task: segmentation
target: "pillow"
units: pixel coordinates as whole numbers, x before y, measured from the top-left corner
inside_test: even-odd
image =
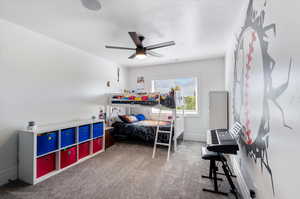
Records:
[[[139,121],[134,115],[130,115],[129,117],[129,114],[126,118],[128,122],[129,123],[133,123]]]
[[[128,123],[133,123],[138,121],[138,120],[135,116],[131,115],[121,115],[123,116],[120,115],[119,117],[123,122]]]
[[[144,115],[142,114],[138,114],[134,116],[139,120],[137,121],[142,121],[146,119]]]

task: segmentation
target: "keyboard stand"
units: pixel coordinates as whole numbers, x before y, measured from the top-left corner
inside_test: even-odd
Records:
[[[238,198],[237,195],[237,190],[233,182],[231,177],[236,177],[236,176],[232,174],[231,170],[228,165],[227,160],[223,154],[219,153],[215,153],[215,155],[207,156],[209,157],[205,156],[204,157],[203,159],[210,160],[210,165],[209,176],[201,176],[204,178],[213,179],[214,189],[209,189],[203,188],[203,191],[213,193],[227,196],[229,194],[228,193],[220,191],[219,190],[218,185],[218,181],[222,181],[222,179],[217,177],[218,173],[220,175],[224,175],[226,178],[231,188],[231,193],[233,193],[234,194],[236,199]],[[216,165],[216,161],[217,161],[221,162],[222,166],[223,173],[216,172],[218,171],[218,167]]]
[[[200,176],[203,178],[205,178],[213,180],[214,178],[213,173],[214,175],[214,170],[216,170],[216,175],[217,174],[224,175],[223,173],[217,172],[218,171],[218,167],[216,165],[216,160],[210,160],[210,165],[209,174],[208,176],[204,175]],[[221,178],[217,178],[217,180],[222,181],[224,180]]]
[[[223,172],[224,170],[224,175],[226,176],[227,180],[230,185],[231,189],[231,193],[233,193],[235,195],[236,199],[238,198],[237,195],[237,190],[233,182],[231,177],[235,177],[232,174],[230,169],[227,163],[226,157],[225,160],[221,160],[222,166]]]
[[[219,194],[227,196],[229,194],[224,192],[219,191],[218,184],[218,180],[222,181],[223,180],[217,177],[218,173],[218,168],[216,164],[217,161],[221,162],[225,160],[226,161],[225,157],[221,154],[207,151],[206,147],[202,147],[202,159],[206,160],[210,160],[210,163],[209,176],[202,176],[203,178],[207,178],[213,180],[214,185],[214,189],[209,189],[203,188],[203,191],[208,192]]]

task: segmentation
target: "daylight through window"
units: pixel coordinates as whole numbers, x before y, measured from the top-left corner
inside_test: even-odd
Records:
[[[180,110],[185,110],[185,113],[197,113],[198,109],[197,104],[197,78],[175,78],[177,79],[159,80],[153,80],[152,83],[152,91],[154,92],[158,92],[165,93],[169,92],[171,88],[179,87],[180,89],[181,94],[184,98],[184,106],[176,108]],[[158,109],[153,109],[153,112],[158,112]]]

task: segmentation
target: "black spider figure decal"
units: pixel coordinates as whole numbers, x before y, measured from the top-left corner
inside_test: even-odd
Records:
[[[269,103],[272,102],[281,111],[283,127],[292,128],[286,124],[284,110],[276,100],[280,97],[288,87],[290,78],[290,73],[293,62],[291,57],[286,81],[278,87],[274,87],[272,83],[272,73],[276,65],[276,61],[272,58],[268,52],[269,47],[268,34],[270,32],[276,36],[276,24],[265,25],[265,9],[259,12],[254,9],[253,4],[253,0],[250,0],[247,12],[245,23],[237,40],[236,49],[234,53],[235,58],[233,90],[233,111],[234,121],[237,121],[244,125],[244,131],[241,136],[240,143],[248,156],[254,159],[254,161],[260,160],[261,170],[266,169],[270,175],[273,192],[275,195],[272,170],[268,158],[268,153],[270,130],[270,114]],[[265,2],[264,7],[268,4]]]

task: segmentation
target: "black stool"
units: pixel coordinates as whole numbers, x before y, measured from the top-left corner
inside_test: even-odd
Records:
[[[214,182],[214,189],[205,189],[204,187],[203,191],[219,194],[224,195],[228,195],[228,193],[222,192],[220,190],[219,192],[217,180],[222,181],[222,179],[217,177],[218,173],[220,175],[225,175],[230,184],[232,189],[231,191],[236,195],[236,189],[232,182],[231,177],[236,177],[236,176],[232,174],[231,170],[227,163],[227,160],[223,154],[214,152],[208,151],[206,147],[202,147],[202,159],[205,160],[209,160],[210,162],[209,176],[202,175],[203,179],[204,178],[212,179]],[[222,173],[218,172],[218,168],[216,162],[221,162],[224,173]]]

